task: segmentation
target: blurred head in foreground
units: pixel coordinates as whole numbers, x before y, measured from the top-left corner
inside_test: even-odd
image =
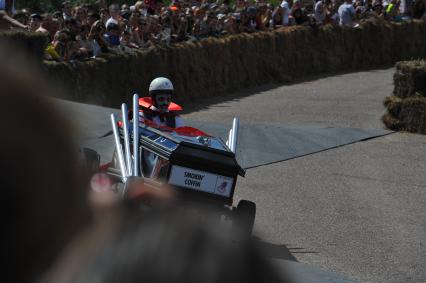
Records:
[[[101,282],[105,283],[114,282],[155,282],[216,283],[239,282],[243,283],[258,282],[284,282],[251,242],[246,237],[241,238],[223,224],[209,220],[209,211],[201,210],[196,214],[174,208],[165,208],[147,211],[142,214],[124,214],[117,229],[108,236],[101,235],[97,242],[102,243],[95,254],[87,256],[85,262],[82,262],[78,273],[70,282],[76,283],[89,282]]]
[[[2,64],[0,71],[0,123],[1,127],[0,154],[2,165],[2,205],[2,235],[5,249],[2,254],[6,263],[4,269],[9,282],[34,282],[52,263],[54,259],[71,238],[77,232],[87,216],[85,187],[78,183],[77,165],[69,135],[69,127],[45,97],[51,91],[38,75],[41,71],[37,71],[14,52],[0,45],[0,60]]]
[[[69,134],[68,125],[53,108],[50,101],[45,98],[51,91],[31,68],[11,52],[0,47],[0,59],[2,63],[0,70],[0,113],[2,136],[0,140],[0,150],[3,173],[2,193],[4,252],[5,271],[2,275],[6,282],[46,282],[39,279],[54,262],[61,251],[81,228],[88,216],[85,179],[80,176]],[[208,212],[200,211],[195,215],[174,207],[165,207],[143,211],[131,209],[118,212],[114,220],[105,223],[107,227],[94,226],[92,232],[73,242],[77,256],[64,257],[63,263],[66,268],[57,270],[70,272],[66,274],[58,272],[58,279],[51,282],[183,282],[189,283],[196,282],[219,283],[236,282],[282,282],[270,265],[248,239],[238,237],[222,223],[209,216]],[[106,219],[104,210],[101,219]],[[155,197],[169,197],[150,194]]]

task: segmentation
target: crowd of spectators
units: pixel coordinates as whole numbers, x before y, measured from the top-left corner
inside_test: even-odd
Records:
[[[217,37],[244,32],[253,32],[280,28],[295,25],[314,25],[331,24],[356,27],[361,19],[374,15],[390,21],[401,21],[414,19],[426,19],[425,0],[318,0],[283,0],[276,5],[264,0],[237,0],[232,3],[228,0],[214,2],[202,0],[173,0],[168,6],[161,0],[150,0],[138,1],[132,6],[113,4],[108,7],[104,0],[100,0],[93,4],[85,4],[73,7],[69,1],[62,2],[62,10],[51,13],[38,14],[25,10],[16,11],[12,18],[32,31],[44,33],[49,37],[49,44],[46,50],[47,59],[62,61],[87,59],[109,52],[126,52],[155,45],[168,45],[183,41],[193,41],[212,36]]]

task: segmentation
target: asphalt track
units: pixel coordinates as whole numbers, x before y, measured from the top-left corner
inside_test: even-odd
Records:
[[[339,147],[274,164],[249,169],[245,177],[238,180],[236,197],[256,201],[258,209],[255,229],[272,257],[281,258],[288,250],[298,261],[337,273],[359,282],[426,282],[426,136],[404,133],[394,133],[388,135]],[[284,86],[269,86],[239,93],[225,98],[213,98],[191,106],[184,118],[229,123],[234,116],[238,116],[242,123],[275,123],[290,126],[313,126],[383,130],[380,118],[384,111],[382,104],[383,98],[393,92],[392,77],[395,69],[388,69],[331,76]]]
[[[239,138],[237,156],[238,162],[243,168],[248,169],[291,159],[360,141],[365,140],[393,133],[387,130],[373,129],[343,128],[296,125],[298,126],[275,124],[246,124],[242,123],[239,128]],[[56,100],[59,105],[68,116],[75,117],[73,121],[79,133],[79,146],[86,147],[96,150],[101,155],[101,163],[110,162],[115,146],[113,140],[109,115],[114,112],[116,119],[121,119],[120,110],[92,105],[61,100]],[[190,119],[186,119],[186,124],[200,129],[212,135],[220,137],[226,142],[231,124]]]
[[[264,250],[280,264],[282,259],[294,259],[312,266],[331,271],[357,281],[366,282],[426,282],[426,189],[426,136],[398,133],[390,133],[384,130],[379,118],[384,110],[382,104],[383,98],[392,92],[392,69],[331,76],[326,78],[314,79],[285,86],[269,86],[248,90],[222,98],[207,99],[198,104],[186,105],[186,121],[223,136],[235,115],[240,118],[242,128],[239,145],[243,151],[238,153],[240,160],[248,170],[245,178],[241,178],[237,184],[236,199],[248,199],[256,202],[258,209],[255,231]],[[85,145],[104,152],[104,162],[113,147],[110,136],[103,137],[110,129],[107,113],[117,111],[93,106],[59,102],[77,118]],[[298,264],[300,282],[318,282],[319,275],[323,282],[347,282],[321,270],[306,272]]]

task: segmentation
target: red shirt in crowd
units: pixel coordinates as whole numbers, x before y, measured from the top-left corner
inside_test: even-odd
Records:
[[[149,8],[153,10],[155,10],[156,6],[156,0],[144,0],[145,5]]]

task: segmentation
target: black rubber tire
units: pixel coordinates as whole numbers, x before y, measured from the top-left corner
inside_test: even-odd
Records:
[[[99,171],[100,163],[100,156],[96,151],[89,148],[83,148],[82,150],[84,155],[85,165],[86,169],[89,174],[91,174],[95,173]]]
[[[253,228],[255,219],[256,211],[256,204],[253,202],[246,200],[241,200],[238,204],[236,210],[237,218],[237,222],[238,228],[242,230],[243,234],[250,236],[252,233]]]

